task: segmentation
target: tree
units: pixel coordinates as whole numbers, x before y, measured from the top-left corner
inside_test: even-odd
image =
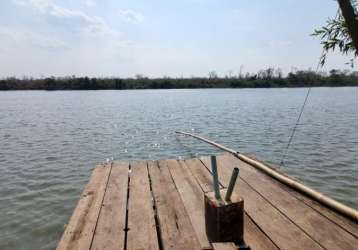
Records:
[[[210,71],[209,74],[209,79],[214,79],[218,78],[218,73],[217,75],[216,71]]]
[[[282,69],[281,68],[277,68],[276,70],[275,68],[275,76],[279,79],[281,79],[283,75]]]
[[[322,55],[320,59],[320,63],[322,66],[325,64],[327,53],[330,51],[334,51],[337,47],[341,53],[346,55],[349,54],[353,54],[353,57],[350,61],[352,67],[353,65],[353,59],[358,56],[358,15],[357,17],[358,9],[358,0],[337,0],[340,8],[337,12],[336,18],[330,18],[326,21],[326,25],[318,29],[316,29],[312,35],[320,38],[323,46],[323,51]]]
[[[355,48],[357,53],[358,51],[358,27],[357,4],[356,0],[352,0],[352,2],[349,0],[338,0],[339,5],[343,16],[344,16],[346,26],[349,34],[352,40],[353,45]]]
[[[44,88],[47,90],[55,90],[56,88],[56,81],[54,77],[50,77],[52,78],[45,78],[44,81]]]
[[[0,80],[0,91],[4,90],[8,90],[9,89],[7,80]]]

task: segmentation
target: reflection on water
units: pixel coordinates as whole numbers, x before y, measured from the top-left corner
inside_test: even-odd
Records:
[[[50,249],[55,247],[84,187],[96,163],[113,159],[153,159],[205,155],[218,152],[210,146],[191,139],[175,136],[174,131],[180,130],[198,133],[237,150],[254,154],[261,158],[274,163],[279,162],[305,96],[305,89],[269,89],[257,90],[210,89],[206,90],[85,91],[57,92],[0,92],[0,249]],[[298,127],[283,170],[313,187],[351,206],[358,208],[358,97],[358,88],[314,88],[308,102],[301,121]]]

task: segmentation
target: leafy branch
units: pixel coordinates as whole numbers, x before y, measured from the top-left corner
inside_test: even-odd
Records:
[[[354,58],[358,57],[358,51],[354,45],[351,37],[345,20],[342,14],[339,10],[335,18],[330,18],[326,21],[326,25],[318,29],[314,29],[316,30],[310,35],[315,36],[320,38],[323,48],[323,52],[320,58],[320,65],[322,66],[326,63],[327,54],[331,51],[339,50],[341,54],[346,55],[352,54],[353,56],[349,63],[353,68],[353,62]],[[356,0],[352,0],[352,6],[354,7],[355,13],[357,13],[358,1]]]

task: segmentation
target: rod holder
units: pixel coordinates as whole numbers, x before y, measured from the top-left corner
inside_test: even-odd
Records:
[[[209,242],[233,242],[240,245],[244,243],[244,200],[234,191],[230,202],[223,200],[216,200],[214,192],[209,192],[204,194],[205,218],[205,222],[206,234]],[[227,190],[225,189],[221,189],[222,197],[224,197]]]
[[[211,157],[211,164],[213,179],[213,187],[215,195],[215,197],[217,200],[221,200],[221,198],[219,186],[218,173],[217,168],[217,164],[216,157],[217,156],[213,155]]]
[[[229,184],[225,197],[225,201],[229,202],[231,200],[231,196],[237,179],[239,172],[239,170],[236,166],[233,170],[230,180]]]

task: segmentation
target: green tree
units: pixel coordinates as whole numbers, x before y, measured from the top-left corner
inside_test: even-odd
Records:
[[[326,21],[326,25],[318,29],[315,29],[312,35],[319,37],[323,46],[323,51],[322,55],[320,59],[320,64],[323,66],[325,63],[328,52],[338,49],[341,53],[347,55],[352,53],[353,57],[350,61],[351,66],[353,67],[353,62],[354,58],[358,56],[358,0],[337,0],[339,6],[339,10],[334,18],[330,18]]]
[[[45,90],[55,90],[56,88],[56,79],[53,77],[49,78],[46,78],[44,81],[44,86]]]

